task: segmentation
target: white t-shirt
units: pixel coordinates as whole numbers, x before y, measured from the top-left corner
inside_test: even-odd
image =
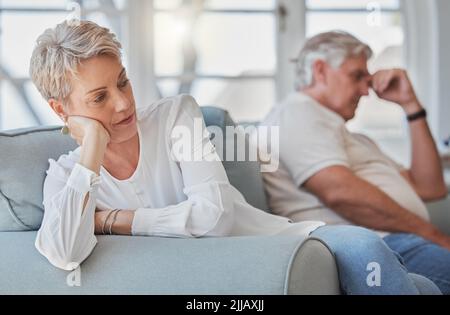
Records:
[[[344,119],[335,113],[305,94],[297,92],[291,94],[281,103],[274,107],[262,124],[268,126],[279,126],[280,137],[279,150],[279,167],[277,171],[263,174],[270,206],[273,213],[288,217],[294,221],[309,220],[319,220],[331,224],[351,224],[338,214],[324,206],[320,200],[302,187],[306,180],[321,170],[331,166],[344,166],[352,170],[354,174],[376,186],[387,194],[403,207],[429,221],[429,216],[425,205],[408,182],[400,173],[403,168],[385,155],[372,140],[365,136],[349,132],[346,127]]]
[[[293,223],[288,218],[272,215],[255,208],[248,204],[243,197],[229,182],[222,164],[211,143],[203,121],[201,112],[193,98],[185,95],[164,99],[137,111],[137,122],[140,144],[140,154],[137,168],[132,176],[125,180],[117,180],[102,167],[98,176],[90,170],[77,163],[80,157],[80,147],[66,155],[62,155],[57,161],[49,160],[50,164],[44,184],[44,218],[35,243],[36,247],[53,265],[66,270],[74,269],[89,256],[97,242],[94,232],[95,226],[94,214],[97,207],[101,210],[120,209],[136,210],[132,226],[132,235],[180,237],[222,236],[292,234],[306,237],[312,231],[325,223],[311,222]],[[192,157],[200,157],[200,160],[192,161],[183,158],[178,149],[172,150],[179,139],[179,133],[171,132],[176,129],[180,131],[187,131],[193,135],[191,149]],[[83,213],[83,202],[88,192],[88,201]],[[195,121],[200,121],[200,128],[195,127]]]

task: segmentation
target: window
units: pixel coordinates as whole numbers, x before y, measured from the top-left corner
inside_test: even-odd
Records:
[[[138,106],[162,97],[185,93],[193,94],[200,105],[213,105],[227,109],[236,121],[253,121],[262,119],[277,100],[293,89],[293,69],[288,60],[295,56],[303,39],[319,32],[334,29],[347,30],[369,43],[376,53],[369,66],[372,71],[387,67],[404,67],[403,49],[404,45],[404,32],[399,0],[380,0],[373,2],[366,0],[307,0],[303,1],[279,0],[152,0],[140,1],[118,0],[78,0],[83,18],[87,18],[110,28],[117,34],[125,49],[124,64],[128,64]],[[0,0],[0,130],[43,124],[61,124],[42,99],[28,78],[28,63],[36,37],[46,29],[65,19],[68,14],[67,7],[69,0]],[[363,101],[354,120],[349,123],[350,129],[370,135],[385,151],[399,161],[408,163],[409,149],[408,135],[402,111],[398,106],[382,102],[373,95]]]
[[[123,0],[77,0],[81,7],[82,18],[87,18],[112,29],[118,36],[130,57],[125,56],[125,63],[130,62],[130,74],[137,97],[142,102],[151,102],[158,98],[183,93],[190,93],[203,105],[214,105],[228,109],[235,120],[258,120],[265,115],[276,100],[275,76],[277,60],[276,51],[276,0],[212,0],[198,1],[176,0],[150,0],[139,2]],[[29,80],[28,73],[29,60],[35,40],[46,28],[51,27],[64,20],[68,16],[67,5],[73,1],[57,0],[0,0],[0,90],[0,129],[9,129],[44,124],[61,124]],[[152,19],[151,30],[145,27],[144,19]],[[143,15],[140,11],[148,7],[152,8]],[[151,53],[146,47],[146,41],[151,47]],[[154,65],[145,66],[149,59]],[[140,21],[135,21],[139,15]]]
[[[227,109],[235,120],[255,120],[263,118],[275,101],[276,43],[275,10],[276,0],[215,0],[199,1],[197,6],[188,1],[154,0],[154,63],[155,75],[160,95],[164,97],[182,93],[191,93],[201,105],[214,105]]]
[[[373,72],[385,68],[399,67],[405,69],[404,46],[404,31],[399,0],[370,1],[366,0],[344,0],[340,1],[324,0],[306,0],[306,31],[308,37],[321,32],[336,29],[346,30],[369,44],[374,51],[374,56],[369,63],[369,70]],[[347,124],[350,130],[368,135],[377,142],[384,151],[399,162],[409,164],[410,149],[409,144],[409,135],[403,112],[400,106],[379,100],[372,91],[370,96],[362,99],[355,118]]]
[[[68,18],[71,12],[73,1],[57,0],[0,0],[0,130],[33,126],[43,124],[61,124],[60,120],[52,112],[30,80],[28,74],[29,62],[36,38],[47,28],[52,27]],[[82,0],[74,2],[81,5],[81,18],[87,18],[112,29],[120,38],[123,31],[124,20],[126,13],[126,1],[98,0]],[[126,64],[127,56],[123,57]]]

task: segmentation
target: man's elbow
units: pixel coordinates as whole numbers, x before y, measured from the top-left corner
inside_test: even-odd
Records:
[[[448,188],[445,183],[443,183],[438,191],[437,191],[436,195],[436,199],[443,199],[447,197],[448,195]]]
[[[444,184],[442,184],[427,192],[422,193],[421,195],[422,199],[428,202],[437,201],[446,198],[448,195],[448,189],[446,185]]]

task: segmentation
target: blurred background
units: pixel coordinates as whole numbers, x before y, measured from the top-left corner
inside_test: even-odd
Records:
[[[449,118],[450,76],[450,42],[448,37],[450,4],[448,0],[253,0],[80,0],[76,1],[54,0],[0,0],[0,130],[61,123],[38,93],[28,77],[29,61],[35,40],[46,28],[52,27],[78,12],[82,19],[89,19],[112,29],[124,46],[124,63],[130,75],[138,107],[164,97],[184,93],[192,94],[200,105],[213,105],[227,109],[236,121],[256,121],[262,119],[274,104],[294,89],[294,67],[290,60],[295,57],[306,38],[319,32],[336,29],[349,31],[370,45],[376,53],[370,64],[370,71],[393,67],[407,67],[421,100],[428,110],[430,125],[442,151],[447,150],[443,142],[450,134]],[[356,118],[349,123],[349,129],[367,134],[377,141],[384,150],[397,161],[408,165],[410,148],[407,126],[402,110],[398,106],[380,101],[373,95],[361,101]]]

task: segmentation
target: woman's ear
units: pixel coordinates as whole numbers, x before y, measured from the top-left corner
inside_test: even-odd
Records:
[[[61,101],[56,100],[53,98],[52,98],[48,100],[49,105],[56,114],[65,122],[66,122],[68,116],[65,110],[64,106]]]

